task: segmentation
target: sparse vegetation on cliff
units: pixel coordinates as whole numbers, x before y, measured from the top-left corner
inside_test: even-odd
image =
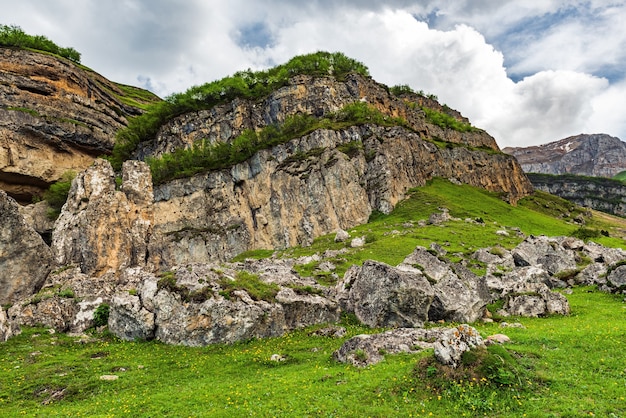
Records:
[[[318,129],[331,129],[336,130],[356,125],[360,125],[369,123],[384,126],[407,125],[402,118],[392,118],[384,115],[379,111],[365,103],[357,102],[346,106],[336,113],[326,118],[318,119],[309,115],[294,115],[287,117],[282,125],[269,125],[258,132],[251,130],[246,130],[231,143],[219,142],[213,143],[201,142],[188,149],[181,148],[172,153],[165,154],[158,158],[148,158],[147,162],[151,168],[154,184],[160,184],[173,179],[187,177],[202,172],[218,169],[226,168],[246,160],[260,150],[284,143],[292,139],[303,136]],[[350,150],[342,147],[342,152],[353,152],[358,145],[350,144]]]
[[[14,47],[32,49],[52,53],[68,59],[80,64],[81,54],[73,48],[69,47],[60,47],[43,35],[30,35],[24,32],[19,26],[11,25],[0,25],[0,46]]]
[[[239,98],[256,100],[266,96],[275,90],[287,84],[288,79],[296,75],[332,76],[341,80],[349,73],[355,72],[368,77],[370,72],[365,65],[340,53],[317,52],[312,54],[297,56],[286,63],[267,70],[254,72],[250,70],[241,71],[223,79],[190,88],[186,92],[173,94],[161,102],[149,106],[146,113],[130,120],[128,127],[118,132],[111,162],[117,170],[123,162],[128,159],[139,143],[154,138],[162,125],[175,117],[185,113],[206,109]]]
[[[452,116],[446,113],[442,112],[426,107],[420,107],[425,114],[427,120],[431,123],[440,127],[444,129],[451,129],[460,132],[479,132],[481,129],[474,127],[470,124],[458,120]]]

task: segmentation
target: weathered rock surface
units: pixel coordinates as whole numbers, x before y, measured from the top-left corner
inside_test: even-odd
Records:
[[[454,177],[473,185],[507,193],[512,202],[531,191],[529,184],[512,158],[503,154],[493,155],[460,147],[450,149],[438,147],[405,128],[396,127],[358,126],[339,131],[319,130],[283,145],[260,151],[249,160],[230,169],[198,175],[188,179],[175,180],[155,187],[155,225],[150,251],[164,266],[210,260],[224,260],[246,250],[260,248],[283,248],[310,243],[315,237],[366,222],[373,210],[389,213],[400,200],[404,199],[409,188],[422,185],[433,176]],[[363,143],[363,149],[353,156],[345,155],[338,147],[352,141]]]
[[[482,317],[485,307],[492,300],[484,277],[478,277],[468,269],[460,265],[451,265],[441,260],[430,251],[422,247],[417,247],[403,262],[399,267],[400,269],[421,271],[431,281],[434,292],[434,297],[428,312],[428,319],[432,321],[445,320],[457,322],[473,322]]]
[[[521,283],[514,286],[511,293],[507,294],[505,304],[503,309],[511,315],[517,316],[534,317],[544,316],[553,314],[566,315],[570,314],[570,309],[568,301],[562,294],[551,291],[544,283]]]
[[[525,172],[551,174],[564,174],[568,173],[586,176],[605,177],[611,178],[620,172],[626,170],[626,144],[619,139],[605,134],[581,134],[550,143],[532,147],[506,148],[503,151],[516,157]]]
[[[45,243],[39,234],[28,225],[20,213],[18,204],[2,190],[0,190],[0,304],[11,303],[35,293],[43,284],[52,267],[53,258],[50,249]]]
[[[545,237],[531,237],[525,240],[512,251],[512,255],[516,266],[520,267],[533,266],[538,266],[549,272],[552,275],[560,271],[576,269],[576,262],[574,252],[566,250],[560,243],[559,239],[549,239]]]
[[[618,138],[603,134],[583,135],[585,134],[567,138],[554,142],[537,146],[517,148],[505,148],[503,151],[516,157],[535,188],[561,197],[580,205],[620,216],[626,216],[626,187],[622,182],[610,179],[620,172],[626,170],[626,144]]]
[[[425,349],[433,348],[438,340],[445,334],[446,328],[432,328],[428,329],[418,328],[400,328],[377,334],[364,334],[353,337],[348,340],[337,350],[333,354],[333,358],[337,361],[344,363],[349,363],[355,366],[362,367],[377,363],[383,360],[386,354],[411,353],[416,353]]]
[[[609,289],[613,292],[617,292],[626,293],[626,265],[622,264],[612,269],[611,270],[606,280],[606,284]]]
[[[93,318],[95,310],[103,303],[109,304],[114,294],[119,293],[126,293],[139,287],[145,277],[140,274],[134,269],[123,270],[118,276],[111,273],[96,277],[86,275],[81,272],[79,267],[73,267],[50,274],[41,290],[31,297],[26,298],[15,304],[8,310],[9,319],[21,325],[35,326],[42,325],[50,327],[59,332],[81,333],[93,325]]]
[[[175,271],[175,285],[159,285],[159,279],[145,271],[142,283],[135,294],[119,293],[113,297],[109,319],[109,330],[121,338],[129,340],[154,338],[165,343],[192,346],[200,346],[217,343],[229,343],[252,338],[261,338],[281,335],[287,331],[320,323],[334,323],[338,321],[340,312],[336,303],[317,294],[299,293],[289,287],[281,287],[274,300],[253,300],[245,290],[236,290],[229,296],[223,295],[220,280],[234,272],[231,268],[237,265],[191,265]]]
[[[428,311],[433,298],[434,292],[428,280],[419,272],[405,272],[383,263],[367,260],[360,269],[354,267],[346,273],[343,280],[338,286],[338,299],[345,301],[344,308],[353,312],[361,322],[371,327],[421,327],[428,318]]]
[[[122,169],[122,191],[117,191],[114,173],[109,162],[97,159],[91,167],[79,174],[73,182],[68,198],[56,223],[52,239],[52,248],[58,265],[77,265],[84,274],[98,276],[109,271],[116,272],[126,267],[146,265],[148,244],[153,221],[152,203],[153,199],[150,170],[145,163],[133,161],[125,162]]]
[[[339,110],[347,104],[361,101],[366,102],[386,115],[404,118],[412,130],[428,136],[437,137],[445,141],[476,147],[483,147],[499,150],[495,140],[483,131],[467,132],[463,133],[438,127],[427,122],[418,106],[425,106],[448,114],[460,121],[469,122],[460,113],[442,106],[434,100],[415,94],[409,94],[397,97],[390,93],[387,87],[368,78],[355,74],[349,74],[343,82],[331,77],[319,77],[304,75],[299,75],[290,79],[287,85],[278,89],[267,97],[259,101],[240,99],[210,109],[187,113],[167,123],[152,143],[143,143],[136,155],[141,159],[148,155],[157,155],[177,149],[190,146],[199,141],[206,140],[210,142],[230,142],[245,129],[257,129],[268,125],[283,123],[288,116],[295,114],[308,114],[318,117],[323,117]]]
[[[453,328],[446,330],[440,338],[434,343],[434,355],[437,361],[444,365],[456,367],[460,364],[461,358],[463,353],[477,347],[485,345],[478,331],[474,328],[465,324]]]
[[[50,183],[58,181],[66,171],[79,171],[88,167],[96,156],[109,153],[112,148],[116,130],[126,125],[128,116],[140,114],[140,108],[126,104],[126,93],[121,86],[108,80],[94,72],[85,69],[68,60],[47,54],[12,48],[0,47],[0,169],[0,188],[22,203],[29,203],[34,195],[40,195]],[[159,100],[154,96],[153,101]]]
[[[626,185],[621,181],[607,178],[597,177],[588,177],[569,175],[551,175],[532,173],[526,174],[535,188],[561,197],[579,205],[623,217],[626,217]]]
[[[5,342],[10,338],[21,333],[19,326],[9,320],[7,315],[3,308],[0,308],[0,343]]]

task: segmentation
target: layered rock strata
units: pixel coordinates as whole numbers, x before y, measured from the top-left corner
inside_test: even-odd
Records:
[[[0,47],[0,188],[22,203],[30,202],[33,196],[40,195],[51,183],[60,180],[66,171],[80,171],[88,167],[96,156],[111,153],[116,130],[127,125],[127,118],[142,112],[138,107],[129,105],[121,86],[110,81],[96,73],[61,57],[21,49]],[[152,96],[153,102],[159,99]]]

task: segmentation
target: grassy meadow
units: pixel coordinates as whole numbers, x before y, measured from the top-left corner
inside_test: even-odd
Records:
[[[343,339],[310,335],[319,326],[290,333],[283,337],[196,348],[165,345],[157,342],[121,342],[105,332],[76,336],[61,335],[42,328],[24,328],[22,334],[0,345],[0,417],[132,416],[137,417],[177,416],[184,417],[478,417],[626,417],[626,305],[623,297],[601,293],[592,288],[576,288],[569,298],[572,315],[541,318],[507,318],[508,322],[521,322],[525,328],[500,328],[498,323],[474,324],[483,337],[497,333],[507,334],[513,342],[489,353],[490,367],[478,369],[476,359],[466,358],[460,375],[432,365],[432,349],[416,355],[388,355],[382,363],[361,369],[333,361],[332,354],[346,339],[357,334],[379,332],[360,325],[349,315],[343,319],[348,332]],[[481,247],[511,248],[522,240],[513,227],[527,234],[568,235],[581,232],[574,220],[581,210],[553,196],[538,193],[511,207],[490,193],[467,186],[456,186],[441,180],[436,180],[417,190],[390,215],[374,214],[370,223],[350,230],[352,236],[366,236],[367,244],[361,249],[351,249],[336,260],[339,273],[352,264],[370,258],[397,264],[417,245],[427,246],[434,241],[446,248],[451,259],[464,257]],[[610,216],[593,216],[585,225],[586,232],[605,231],[596,240],[608,246],[624,246],[622,227]],[[286,250],[282,254],[296,256],[345,247],[330,235],[316,240],[311,247]],[[427,219],[439,207],[446,207],[456,219],[443,225],[418,226],[418,221]],[[319,282],[332,282],[333,278],[316,272],[314,264],[298,266],[299,271],[317,274]],[[282,363],[270,360],[273,353],[286,357]],[[502,229],[509,231],[509,236],[495,234]],[[269,255],[268,250],[246,255]],[[478,271],[485,267],[475,263],[472,268]]]

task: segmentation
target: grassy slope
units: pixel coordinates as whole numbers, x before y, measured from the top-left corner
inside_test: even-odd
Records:
[[[414,190],[410,198],[399,204],[392,214],[376,216],[369,223],[349,230],[352,236],[367,236],[371,242],[361,249],[350,249],[349,253],[338,256],[336,261],[340,276],[351,264],[360,263],[367,259],[375,259],[396,266],[418,245],[427,247],[434,242],[443,246],[448,252],[451,261],[458,261],[457,252],[467,256],[479,248],[498,246],[511,249],[523,240],[511,228],[518,228],[525,234],[556,236],[569,235],[581,227],[572,220],[584,210],[560,198],[540,192],[524,199],[516,206],[511,206],[492,193],[466,185],[458,186],[441,179],[433,179],[427,186]],[[611,237],[601,237],[595,240],[605,246],[616,247],[623,245],[624,230],[613,229],[613,219],[620,219],[608,216],[604,217],[595,216],[587,220],[587,228],[609,231]],[[296,248],[285,251],[285,255],[296,256],[309,255],[329,249],[339,249],[347,246],[343,243],[334,243],[334,233],[317,239],[309,248]],[[419,227],[417,221],[427,220],[432,213],[438,213],[442,207],[449,209],[450,215],[460,220],[448,222],[444,226],[430,225]],[[318,264],[297,267],[302,274],[310,274]],[[244,253],[238,259],[256,255],[267,256],[267,251]],[[464,220],[482,218],[483,224],[469,223]],[[496,235],[496,231],[507,228],[509,236]],[[569,213],[569,217],[559,218],[563,213]],[[476,271],[480,273],[480,268],[476,265]]]
[[[175,347],[152,342],[125,343],[103,337],[83,344],[75,337],[48,333],[41,329],[25,329],[23,334],[0,345],[0,416],[260,416],[463,416],[554,416],[626,416],[626,371],[622,360],[626,336],[625,305],[619,297],[578,289],[569,298],[572,308],[572,316],[520,320],[527,328],[503,330],[514,340],[509,348],[522,356],[538,378],[509,387],[479,385],[471,382],[434,392],[430,381],[419,378],[414,371],[420,356],[388,356],[384,362],[363,370],[333,362],[330,355],[344,340],[309,336],[307,331],[298,331],[280,338],[245,342],[233,345],[198,348]],[[371,256],[396,265],[416,245],[450,242],[449,250],[468,253],[479,247],[493,245],[514,246],[521,238],[499,236],[494,232],[504,226],[520,227],[525,233],[556,235],[569,233],[576,229],[575,225],[547,216],[547,212],[576,214],[569,203],[540,193],[512,208],[487,192],[437,180],[418,190],[391,215],[377,217],[370,224],[355,228],[353,235],[372,234],[376,238],[363,249],[345,256],[353,263]],[[417,220],[425,219],[440,206],[447,206],[453,216],[463,219],[482,217],[484,225],[455,221],[442,226],[417,227]],[[341,247],[329,236],[318,239],[311,248],[290,250],[294,255]],[[495,324],[476,324],[483,336],[503,331]],[[373,331],[357,325],[348,325],[348,336]],[[278,364],[268,359],[275,353],[287,356],[287,361]],[[119,380],[109,382],[98,379],[105,374],[118,374]],[[609,229],[610,218],[606,218],[591,227]],[[602,237],[606,244],[624,245],[620,239]],[[408,221],[414,221],[414,226],[402,226]],[[395,229],[401,234],[385,234]],[[52,394],[62,392],[58,399]]]

